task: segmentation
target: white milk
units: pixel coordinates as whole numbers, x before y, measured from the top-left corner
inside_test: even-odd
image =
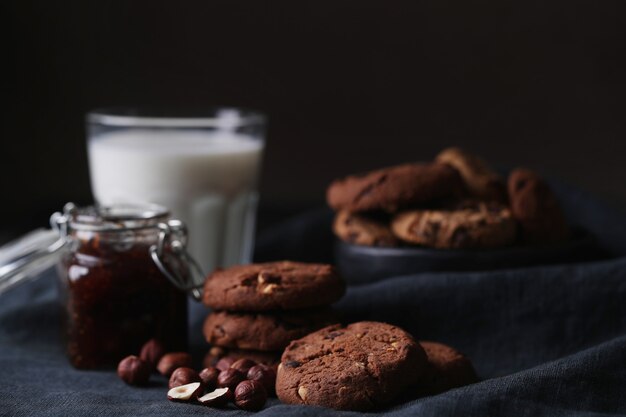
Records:
[[[198,130],[160,129],[136,129],[105,133],[90,139],[88,146],[92,188],[96,201],[101,204],[124,203],[156,203],[170,208],[173,216],[186,222],[189,230],[189,250],[207,273],[217,267],[249,262],[251,258],[256,207],[258,198],[256,188],[263,147],[262,141],[243,135],[226,131],[211,132]]]

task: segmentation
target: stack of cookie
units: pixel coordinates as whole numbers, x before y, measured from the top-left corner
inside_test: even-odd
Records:
[[[210,366],[225,355],[236,359],[244,357],[266,364],[277,363],[283,350],[291,341],[334,322],[329,305],[341,298],[345,291],[345,285],[332,266],[323,264],[311,264],[284,261],[237,266],[224,270],[219,270],[208,276],[204,288],[203,302],[213,310],[205,320],[203,331],[206,339],[212,346],[205,359],[205,365]]]
[[[433,162],[400,165],[334,181],[327,190],[327,202],[337,212],[332,229],[340,239],[354,244],[370,246],[396,246],[407,244],[442,249],[464,249],[504,247],[518,242],[538,244],[564,240],[568,234],[566,222],[556,199],[546,182],[530,170],[516,169],[509,175],[508,186],[503,178],[478,157],[456,148],[450,148],[441,152]]]

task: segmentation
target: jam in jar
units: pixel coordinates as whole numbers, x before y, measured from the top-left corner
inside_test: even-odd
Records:
[[[138,354],[143,343],[152,338],[157,338],[171,351],[185,350],[187,342],[187,294],[176,286],[163,269],[163,264],[178,276],[185,276],[188,272],[184,266],[171,252],[171,246],[159,242],[160,226],[167,225],[169,215],[166,209],[156,206],[127,206],[67,208],[63,220],[63,230],[67,242],[66,249],[58,265],[64,322],[63,330],[70,362],[75,368],[86,369],[107,368],[115,366],[122,358],[130,354]],[[158,266],[151,251],[160,243],[165,253],[161,254],[162,263]]]

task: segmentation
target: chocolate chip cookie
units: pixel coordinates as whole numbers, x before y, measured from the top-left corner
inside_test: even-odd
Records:
[[[406,389],[421,379],[428,365],[425,353],[409,334],[397,327],[388,324],[376,322],[359,322],[344,327],[340,325],[330,326],[290,343],[283,353],[278,369],[276,385],[277,394],[282,403],[315,405],[344,410],[368,410],[390,403]]]
[[[343,179],[334,181],[327,190],[327,203],[335,210],[348,210],[352,212],[377,211],[394,212],[400,208],[410,207],[459,194],[464,186],[457,170],[445,164],[431,163],[429,164],[406,164],[378,170],[359,176],[349,176]]]
[[[215,310],[262,312],[262,311],[300,309],[330,304],[341,298],[345,291],[345,284],[331,265],[302,263],[287,261],[235,266],[224,270],[218,270],[209,275],[205,281],[203,297],[203,303]]]
[[[204,323],[203,332],[208,343],[212,345],[242,349],[249,349],[263,351],[275,351],[282,350],[292,341],[323,327],[337,322],[328,308],[319,310],[293,311],[276,312],[272,314],[216,312],[209,314]]]
[[[449,209],[433,210],[414,210],[398,214],[392,221],[391,226],[393,233],[399,238],[406,242],[434,248],[449,249],[465,249],[502,247],[513,243],[516,237],[516,224],[509,209],[505,206],[495,202],[487,202],[465,201]]]
[[[469,359],[457,350],[449,346],[440,343],[428,341],[420,341],[419,343],[426,353],[430,365],[428,382],[425,386],[430,394],[440,393],[455,388],[477,382],[477,378],[476,373]]]
[[[387,224],[369,217],[350,212],[346,210],[342,210],[336,214],[333,226],[333,231],[341,240],[358,245],[389,247],[396,246],[398,242]]]
[[[531,170],[518,168],[510,173],[508,181],[508,188],[512,212],[514,217],[520,224],[522,240],[528,243],[547,243],[565,240],[568,235],[568,229],[564,215],[556,198],[549,186],[541,177]]]
[[[470,193],[474,197],[486,200],[493,200],[503,202],[507,202],[506,189],[504,178],[494,171],[479,157],[466,152],[456,147],[444,149],[436,158],[437,162],[448,164],[458,170]]]

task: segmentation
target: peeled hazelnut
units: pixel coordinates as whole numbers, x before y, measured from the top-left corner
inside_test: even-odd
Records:
[[[245,358],[241,358],[234,362],[229,368],[236,369],[246,375],[249,370],[251,368],[257,364],[256,362],[250,359]]]
[[[302,400],[302,401],[306,401],[308,394],[308,389],[304,386],[300,386],[297,391],[298,395]]]
[[[202,370],[199,374],[199,376],[204,385],[206,390],[214,390],[217,386],[217,382],[220,372],[217,368],[209,367]]]
[[[194,370],[190,368],[186,367],[180,367],[173,371],[170,377],[169,382],[169,388],[173,388],[179,386],[189,384],[195,382],[202,382],[200,377],[198,373]]]
[[[218,388],[213,391],[208,393],[203,396],[198,398],[198,400],[201,404],[212,407],[222,407],[226,405],[230,401],[233,399],[234,395],[230,388],[225,387],[223,388]]]
[[[249,369],[247,375],[247,379],[261,382],[269,395],[273,395],[275,391],[275,387],[276,375],[275,371],[270,367],[262,364],[258,364]]]
[[[166,351],[163,345],[159,340],[155,339],[151,339],[143,345],[140,354],[140,358],[149,364],[153,368],[151,369],[156,369],[157,365],[159,361],[166,352]]]
[[[159,361],[157,366],[157,370],[163,375],[169,377],[176,368],[183,367],[191,367],[192,363],[191,355],[185,352],[174,352],[165,354]]]
[[[218,377],[217,382],[218,387],[226,387],[231,388],[233,391],[239,383],[245,379],[245,374],[244,374],[237,370],[232,368],[231,368],[221,371]]]
[[[131,355],[121,360],[117,369],[118,376],[126,383],[132,385],[142,385],[147,383],[151,372],[150,365],[135,355]]]
[[[199,382],[196,382],[172,388],[168,391],[167,396],[168,399],[174,401],[188,401],[197,398],[202,391],[202,384]]]
[[[235,359],[231,357],[222,357],[215,365],[215,366],[218,370],[223,371],[230,368],[231,366],[235,361]]]
[[[238,384],[235,390],[235,405],[242,409],[250,411],[257,411],[264,407],[267,400],[267,393],[262,383],[258,381],[250,380],[246,380]]]

